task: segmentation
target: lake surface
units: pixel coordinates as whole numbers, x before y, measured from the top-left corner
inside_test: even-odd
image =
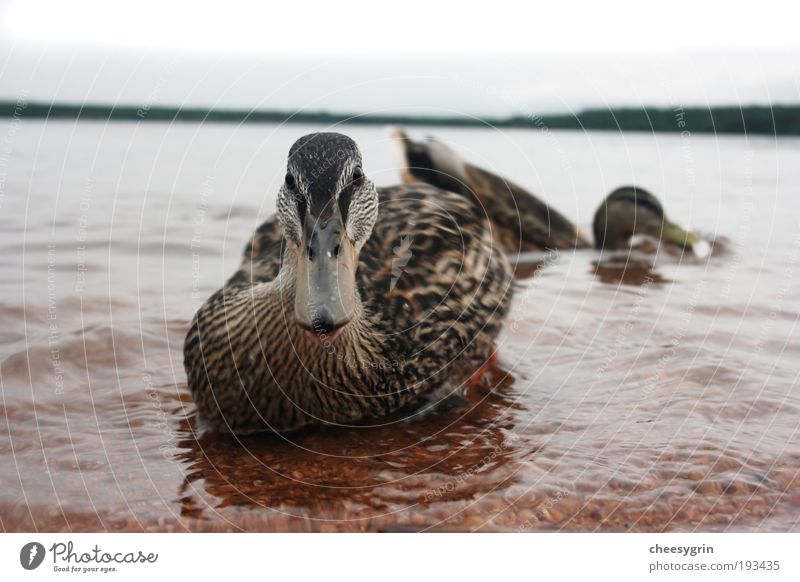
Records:
[[[586,228],[603,196],[620,185],[636,183],[658,194],[671,218],[717,241],[710,258],[637,254],[634,263],[589,251],[561,252],[525,274],[499,348],[499,363],[483,384],[419,411],[390,418],[383,426],[242,437],[199,434],[182,364],[182,340],[193,312],[233,272],[251,231],[272,212],[289,145],[300,135],[321,128],[298,126],[16,121],[0,123],[0,405],[0,524],[5,531],[159,530],[492,531],[579,530],[800,531],[800,264],[800,139],[457,129],[413,129],[413,137],[430,133],[446,140],[473,162],[521,183]],[[397,160],[383,128],[344,127],[363,149],[366,173],[381,186],[399,181]]]

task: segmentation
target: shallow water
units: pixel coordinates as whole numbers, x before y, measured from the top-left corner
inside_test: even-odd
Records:
[[[499,363],[483,384],[387,419],[383,426],[240,438],[197,433],[182,366],[182,340],[194,309],[233,271],[250,232],[271,212],[289,144],[312,127],[4,121],[0,128],[6,147],[0,157],[0,381],[4,422],[0,423],[0,516],[3,530],[501,530],[734,530],[783,531],[800,529],[800,389],[799,385],[800,231],[796,195],[800,182],[800,140],[733,137],[430,129],[475,162],[524,184],[585,226],[605,193],[624,183],[641,184],[660,196],[671,218],[717,239],[713,256],[703,260],[666,254],[600,257],[592,251],[554,253],[521,272],[521,288],[499,345]],[[383,129],[345,128],[363,147],[366,172],[379,184],[395,183],[399,176]]]

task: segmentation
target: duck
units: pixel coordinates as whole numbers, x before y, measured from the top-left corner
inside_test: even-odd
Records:
[[[646,235],[674,249],[692,251],[701,241],[700,237],[668,219],[660,202],[652,193],[638,186],[625,186],[617,188],[605,197],[595,212],[592,225],[594,242],[581,232],[574,223],[529,191],[509,180],[461,159],[452,149],[439,139],[429,136],[423,141],[411,139],[401,128],[394,128],[389,132],[399,146],[401,162],[401,175],[404,183],[424,182],[470,197],[493,218],[494,232],[498,245],[508,253],[578,249],[591,249],[615,251],[627,248],[635,235]]]
[[[361,152],[354,140],[340,133],[326,132],[302,136],[289,149],[285,174],[277,194],[276,213],[260,225],[247,242],[239,268],[195,313],[184,342],[184,365],[200,428],[234,433],[287,432],[310,426],[351,426],[380,421],[448,382],[460,371],[495,357],[494,346],[513,297],[513,272],[505,251],[496,244],[493,232],[508,226],[506,214],[488,214],[471,196],[422,181],[378,188],[365,173]]]
[[[618,250],[628,248],[633,236],[644,235],[679,250],[693,251],[701,240],[699,236],[685,229],[667,218],[661,202],[651,193],[643,188],[635,186],[622,186],[611,192],[601,203],[595,213],[593,221],[593,231],[596,249]]]

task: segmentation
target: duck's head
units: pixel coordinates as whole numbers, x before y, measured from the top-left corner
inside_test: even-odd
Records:
[[[647,235],[659,240],[689,250],[699,241],[698,237],[670,221],[666,216],[662,206],[656,197],[646,190],[633,186],[626,186],[613,191],[601,204],[595,215],[593,225],[595,244],[598,249],[618,249],[626,246],[633,235]]]
[[[332,338],[355,316],[358,305],[358,299],[355,278],[359,252],[371,234],[378,214],[378,195],[374,184],[364,176],[361,154],[355,142],[348,137],[337,133],[317,133],[304,136],[295,142],[289,153],[286,175],[277,199],[277,216],[289,249],[285,259],[294,262],[295,290],[295,316],[299,325],[321,337]]]

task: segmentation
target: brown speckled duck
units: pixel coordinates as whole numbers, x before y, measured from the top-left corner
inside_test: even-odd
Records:
[[[493,240],[491,221],[468,196],[419,183],[377,189],[364,173],[360,150],[351,138],[335,133],[317,133],[300,138],[289,151],[286,175],[277,197],[277,214],[261,225],[251,238],[238,271],[196,312],[185,342],[184,353],[189,385],[203,425],[223,431],[293,430],[308,425],[348,425],[393,412],[445,382],[460,365],[489,356],[511,299],[512,274],[508,259]]]
[[[513,274],[507,255],[534,250],[588,248],[590,243],[569,220],[519,186],[462,160],[439,141],[414,142],[398,129],[394,135],[403,155],[403,185],[377,189],[364,173],[359,148],[349,137],[335,133],[315,133],[299,139],[289,151],[286,176],[277,197],[277,214],[261,225],[251,238],[238,271],[196,313],[184,344],[185,368],[202,424],[215,429],[236,432],[295,430],[307,425],[346,425],[380,417],[397,410],[442,385],[457,370],[484,361],[491,354],[512,296]],[[666,220],[656,199],[633,187],[613,192],[597,212],[594,227],[597,245],[613,248],[636,232],[658,232],[659,236],[689,247],[693,237]]]

